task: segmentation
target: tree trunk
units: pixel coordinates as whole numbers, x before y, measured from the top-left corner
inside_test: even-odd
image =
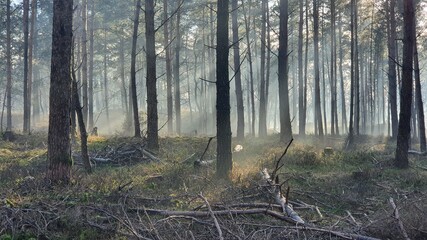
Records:
[[[93,97],[94,93],[93,89],[94,77],[93,70],[94,72],[94,21],[95,15],[94,8],[95,0],[90,0],[91,4],[90,30],[89,33],[90,34],[89,39],[89,60],[88,81],[88,127],[90,130],[93,129],[94,125],[94,101]]]
[[[229,25],[228,27],[229,19],[229,0],[218,0],[217,7],[217,26],[216,71],[217,79],[216,84],[217,92],[216,90],[217,132],[217,176],[221,178],[229,179],[232,169],[231,137],[230,114],[230,98],[229,69],[228,65],[229,59]]]
[[[138,33],[139,19],[140,12],[141,6],[141,0],[137,0],[135,7],[134,24],[132,41],[131,64],[131,77],[132,107],[133,111],[134,131],[134,137],[140,138],[141,136],[141,132],[139,118],[138,103],[137,99],[136,82],[136,53]]]
[[[244,115],[244,111],[243,96],[241,79],[240,62],[239,34],[238,33],[238,10],[237,12],[238,6],[238,0],[232,0],[232,9],[235,9],[232,13],[232,26],[234,50],[234,59],[235,81],[236,100],[237,104],[237,140],[243,140],[245,132]]]
[[[280,23],[279,44],[278,67],[279,98],[280,120],[280,138],[281,142],[286,142],[292,140],[292,131],[290,117],[289,101],[288,80],[288,64],[289,66],[288,57],[288,0],[280,0]]]
[[[299,135],[303,136],[304,134],[305,136],[305,123],[304,110],[305,112],[304,105],[304,98],[306,97],[304,94],[304,79],[303,72],[303,32],[304,18],[304,14],[303,1],[299,1],[299,20],[298,25],[299,23],[298,34],[298,84],[299,96],[298,100],[299,114]]]
[[[164,0],[163,2],[164,16],[164,42],[166,67],[166,71],[167,103],[167,121],[168,121],[167,125],[168,133],[172,135],[173,129],[173,109],[172,86],[172,78],[171,59],[169,45],[169,34],[168,11],[168,0]]]
[[[6,94],[7,108],[7,120],[6,131],[12,131],[12,112],[11,114],[12,104],[11,92],[12,88],[12,60],[11,47],[12,49],[11,42],[11,4],[10,0],[7,0],[6,6],[7,10],[7,14],[6,29],[7,33],[6,40],[7,47],[6,45],[6,60],[7,64],[6,68],[7,76],[7,84],[6,88],[7,88]]]
[[[397,62],[396,53],[396,27],[395,10],[396,0],[389,0],[389,8],[388,15],[389,13],[388,24],[388,76],[389,82],[388,87],[390,108],[391,112],[391,130],[392,138],[396,140],[397,134],[398,125],[397,108],[397,102],[396,69],[396,60]]]
[[[323,129],[322,116],[320,96],[320,83],[319,60],[319,17],[318,0],[313,0],[313,13],[314,41],[314,59],[315,81],[315,124],[317,127],[319,136],[323,136]]]
[[[411,107],[412,99],[413,63],[415,36],[415,13],[413,0],[406,0],[404,3],[404,12],[403,16],[404,23],[403,46],[403,56],[402,79],[402,87],[400,97],[400,108],[399,121],[395,162],[395,166],[401,168],[408,168],[409,166],[408,155],[409,143],[411,128],[410,130]]]
[[[255,107],[254,86],[253,66],[252,55],[252,51],[250,37],[250,15],[249,17],[245,11],[244,12],[244,16],[246,32],[247,49],[247,53],[249,65],[250,82],[250,86],[247,87],[250,88],[250,92],[251,112],[251,129],[250,133],[254,136],[255,136]],[[251,4],[251,0],[247,3],[249,6],[248,12],[250,13],[251,11]]]
[[[267,0],[261,0],[262,7],[261,14],[262,14],[261,29],[261,41],[260,48],[261,46],[260,61],[260,75],[259,106],[259,137],[263,137],[267,136],[267,128],[266,123],[267,119],[266,114],[266,102],[265,97],[266,93],[265,86],[265,81],[266,49],[265,38],[266,40],[266,12],[269,10],[266,8]]]
[[[122,104],[123,109],[124,107],[125,112],[125,116],[129,116],[129,108],[127,92],[125,80],[125,66],[124,45],[124,41],[123,37],[120,37],[120,47],[119,51],[120,65],[120,74],[121,84]]]
[[[418,121],[418,125],[420,142],[420,150],[421,152],[425,152],[427,150],[426,145],[425,122],[424,119],[424,110],[422,96],[420,78],[420,70],[419,66],[417,40],[415,37],[414,42],[414,67],[415,81],[416,101]]]
[[[154,150],[158,150],[159,146],[158,139],[158,116],[157,107],[156,68],[155,36],[154,21],[154,0],[146,0],[145,4],[146,40],[146,47],[147,69],[147,76],[146,80],[147,92],[147,134],[148,148]]]
[[[24,79],[23,92],[24,97],[23,118],[23,132],[28,134],[30,131],[29,121],[30,119],[30,113],[28,112],[29,96],[28,86],[29,86],[29,50],[29,0],[23,0],[23,39],[24,37],[23,46],[23,54],[24,70],[23,75]]]
[[[343,25],[342,21],[341,12],[339,12],[339,44],[340,48],[339,53],[339,65],[340,79],[341,97],[341,101],[342,127],[342,131],[348,133],[347,121],[346,102],[344,84],[343,63],[344,54],[343,53],[342,32],[342,25]]]
[[[87,12],[88,14],[87,7],[87,0],[82,0],[82,27],[83,25],[82,32],[82,46],[81,44],[82,50],[82,91],[83,103],[82,101],[83,108],[83,112],[84,122],[87,123],[88,121],[88,74],[87,41]]]
[[[30,109],[29,107],[30,115],[29,113],[30,116],[33,111],[33,119],[35,118],[35,114],[37,110],[37,116],[39,109],[35,110],[35,105],[32,112],[31,110],[32,104],[37,105],[36,101],[34,101],[36,95],[38,90],[35,86],[36,85],[36,81],[38,81],[38,72],[37,61],[32,60],[36,58],[37,42],[37,34],[36,30],[37,20],[37,0],[32,0],[31,7],[31,18],[30,41],[29,45],[30,49],[29,50],[30,54],[29,67],[29,71],[31,79],[29,86],[29,103]],[[30,122],[30,127],[31,125],[31,120]],[[34,90],[33,88],[34,85]]]
[[[71,156],[70,131],[70,115],[71,85],[71,73],[70,73],[72,38],[72,24],[73,4],[73,0],[54,0],[53,5],[53,19],[52,42],[51,73],[50,88],[48,146],[48,158],[49,166],[47,175],[52,182],[60,182],[69,183],[71,174],[72,159]]]
[[[181,13],[180,9],[178,9],[176,15],[177,13],[176,24],[176,37],[175,54],[174,75],[174,88],[175,106],[175,110],[176,132],[179,136],[181,133],[181,108],[180,81],[180,58],[181,40],[180,23],[181,17]]]
[[[79,125],[81,144],[81,154],[83,161],[84,166],[87,172],[90,173],[92,172],[92,169],[90,161],[88,154],[87,143],[87,137],[88,137],[86,129],[84,122],[82,110],[78,93],[78,87],[75,72],[73,67],[72,74],[72,91],[71,93],[72,103],[71,105],[75,108],[71,110],[71,114],[73,115],[77,114],[78,123]],[[73,61],[73,65],[74,67],[74,63]]]
[[[107,46],[106,29],[104,26],[104,51],[103,62],[104,80],[104,105],[106,112],[107,124],[109,124],[109,102],[108,85],[107,65],[108,58],[107,55],[107,50],[108,52]]]
[[[355,91],[354,95],[355,99],[354,105],[355,103],[354,118],[354,130],[356,135],[360,135],[360,112],[361,114],[360,107],[360,86],[359,65],[359,56],[358,35],[358,3],[357,5],[358,0],[354,0],[353,7],[354,15],[353,13],[354,23],[354,66],[355,64],[354,71],[355,77],[354,81],[355,87]]]

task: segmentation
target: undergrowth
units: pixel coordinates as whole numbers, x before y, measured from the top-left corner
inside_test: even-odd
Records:
[[[262,185],[260,171],[265,168],[272,172],[287,143],[280,143],[276,134],[265,139],[249,138],[244,141],[233,141],[233,147],[240,143],[244,149],[233,153],[233,171],[229,182],[215,177],[215,165],[204,168],[195,168],[193,163],[205,150],[208,139],[195,137],[162,138],[159,143],[161,147],[157,155],[162,161],[120,165],[97,165],[91,175],[86,174],[79,163],[73,166],[73,180],[69,186],[51,186],[44,176],[47,167],[46,150],[46,136],[39,134],[30,136],[18,136],[16,143],[0,141],[0,233],[0,239],[122,239],[135,238],[129,229],[138,226],[151,230],[147,236],[156,236],[156,231],[164,230],[164,237],[188,237],[192,234],[198,234],[198,239],[210,239],[216,235],[215,228],[178,221],[172,222],[161,217],[125,212],[123,206],[128,209],[149,208],[176,210],[194,210],[205,205],[198,195],[202,193],[211,204],[227,204],[247,202],[271,202],[267,193],[260,190]],[[394,169],[392,162],[393,146],[381,138],[364,138],[360,140],[358,148],[351,152],[342,151],[343,138],[314,140],[310,136],[303,138],[297,138],[281,161],[284,165],[278,174],[284,190],[289,186],[289,200],[319,207],[322,217],[313,211],[299,210],[302,217],[321,227],[335,228],[352,232],[356,228],[360,232],[380,238],[399,238],[399,233],[388,198],[394,198],[401,212],[401,217],[409,234],[415,239],[427,236],[426,210],[427,172],[418,166],[427,166],[427,159],[423,157],[411,157],[411,169],[403,170]],[[252,216],[247,218],[222,219],[223,223],[238,233],[251,239],[275,238],[280,232],[278,228],[268,235],[265,226],[277,226],[277,220],[261,216]],[[144,144],[132,138],[112,137],[89,137],[89,151],[93,154],[125,144]],[[203,160],[215,160],[216,140],[213,140]],[[74,154],[79,152],[78,142],[73,148]],[[251,225],[238,225],[242,222],[251,222]],[[176,227],[181,227],[183,231],[177,232]],[[313,235],[315,239],[325,235]],[[24,222],[31,223],[22,228]],[[227,238],[234,239],[229,233]],[[289,239],[297,236],[290,234]],[[44,226],[38,225],[43,220]]]

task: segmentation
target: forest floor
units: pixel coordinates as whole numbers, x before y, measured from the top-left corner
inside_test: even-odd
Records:
[[[271,196],[265,188],[260,172],[266,167],[270,172],[275,168],[276,161],[282,154],[287,144],[280,144],[276,134],[265,139],[249,138],[242,142],[234,142],[233,146],[240,144],[244,149],[233,154],[233,172],[230,182],[215,178],[215,166],[195,167],[194,161],[201,157],[209,138],[196,137],[162,138],[160,142],[160,152],[155,154],[159,161],[153,161],[142,154],[143,143],[139,140],[119,137],[89,137],[89,156],[98,160],[91,175],[86,174],[80,159],[78,143],[74,147],[73,179],[70,185],[53,186],[45,179],[47,135],[35,134],[29,136],[18,136],[14,142],[0,141],[0,239],[216,239],[273,239],[355,239],[364,236],[383,239],[404,239],[405,232],[410,239],[427,239],[427,156],[410,156],[410,169],[400,170],[393,168],[394,143],[385,138],[360,136],[356,138],[357,148],[349,152],[341,151],[344,137],[327,137],[317,141],[313,135],[301,139],[297,136],[282,160],[285,164],[278,174],[285,190],[289,186],[288,198],[306,225],[293,224],[266,213],[268,209],[280,212]],[[215,159],[216,144],[214,139],[205,155],[204,160]],[[391,198],[396,206],[397,212],[390,202]],[[332,147],[332,153],[324,151]],[[250,215],[251,210],[259,212]]]

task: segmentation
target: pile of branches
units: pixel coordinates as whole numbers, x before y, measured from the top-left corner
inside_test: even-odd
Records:
[[[94,165],[100,164],[119,165],[129,165],[137,163],[160,162],[159,158],[155,156],[155,154],[146,149],[145,146],[139,143],[122,143],[115,147],[109,145],[105,146],[102,150],[97,152],[93,154],[89,154],[90,161]]]

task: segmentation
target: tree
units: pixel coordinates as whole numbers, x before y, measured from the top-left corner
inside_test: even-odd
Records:
[[[164,35],[164,44],[165,52],[166,70],[166,74],[167,96],[167,120],[168,132],[170,135],[173,131],[173,109],[172,86],[172,79],[171,58],[170,54],[171,55],[169,47],[169,35],[168,10],[168,0],[164,0],[163,2],[164,18],[164,29],[163,27]]]
[[[28,89],[29,83],[29,72],[28,65],[29,59],[28,61],[29,53],[29,0],[23,0],[23,35],[24,39],[23,44],[24,54],[23,58],[24,64],[24,71],[23,75],[24,79],[23,92],[24,101],[23,128],[23,132],[25,133],[29,133],[30,131],[30,112],[28,107],[29,103],[29,93]]]
[[[131,87],[130,92],[132,103],[134,127],[134,136],[140,138],[141,136],[138,107],[137,95],[136,86],[136,51],[138,34],[139,18],[140,11],[141,7],[141,0],[137,0],[135,7],[135,11],[133,31],[132,41],[131,64],[130,83]]]
[[[158,120],[157,103],[156,70],[156,63],[155,40],[154,15],[154,0],[145,0],[145,20],[146,26],[145,30],[146,42],[147,75],[146,79],[147,95],[147,136],[148,148],[155,150],[159,149],[158,136]]]
[[[83,25],[82,32],[82,41],[81,45],[82,49],[82,95],[83,103],[82,101],[83,108],[83,112],[84,122],[87,123],[88,121],[88,102],[89,104],[88,97],[88,74],[87,41],[87,24],[88,26],[87,15],[88,11],[87,10],[87,0],[82,0],[82,27]]]
[[[217,27],[216,68],[217,81],[216,82],[216,106],[217,116],[216,120],[217,124],[217,176],[223,178],[228,178],[232,170],[231,136],[230,113],[230,97],[229,74],[228,66],[229,54],[229,28],[228,24],[229,16],[229,0],[218,0],[217,7]]]
[[[234,63],[235,79],[235,83],[237,107],[237,139],[242,140],[244,137],[244,131],[245,127],[244,122],[244,111],[243,96],[241,79],[240,58],[239,38],[238,23],[238,10],[237,12],[238,4],[238,0],[232,0],[232,9],[235,9],[232,13],[232,29],[233,37]]]
[[[289,105],[288,77],[288,12],[288,0],[280,0],[280,21],[279,44],[278,67],[279,100],[280,118],[280,140],[283,142],[289,141],[292,137],[292,131],[290,118]]]
[[[420,143],[420,148],[421,152],[425,152],[427,150],[426,141],[425,129],[424,114],[423,100],[422,99],[420,73],[417,44],[417,40],[415,37],[414,42],[415,40],[414,47],[414,65],[415,83],[416,105],[418,120],[418,124]]]
[[[176,132],[179,136],[181,133],[181,110],[180,77],[180,60],[181,38],[180,24],[181,20],[181,12],[180,7],[178,7],[176,15],[176,40],[175,51],[174,78],[174,86],[175,100],[176,128]]]
[[[11,4],[10,0],[7,0],[6,7],[7,14],[6,29],[7,33],[6,40],[6,60],[7,64],[6,68],[7,76],[6,97],[7,105],[7,120],[6,130],[8,131],[12,131],[12,115],[11,111],[12,107],[12,99],[11,95],[12,87],[12,60],[11,47],[12,49],[11,42]]]
[[[261,77],[260,77],[259,108],[259,137],[263,137],[267,136],[267,125],[266,96],[266,81],[265,77],[266,69],[265,71],[266,61],[266,46],[265,42],[266,36],[266,17],[268,9],[267,8],[267,0],[262,0],[261,5],[262,3],[262,8],[261,13],[262,11],[261,32],[261,44],[260,65],[261,63],[260,69],[260,73]]]
[[[68,183],[70,179],[72,162],[71,154],[70,135],[70,111],[71,89],[71,75],[70,71],[71,67],[72,43],[72,24],[73,0],[53,0],[53,19],[52,42],[51,71],[50,85],[49,112],[48,149],[48,160],[49,164],[48,171],[48,176],[52,182],[61,182]]]
[[[410,134],[411,131],[410,126],[411,112],[413,80],[413,60],[414,54],[415,32],[415,21],[414,0],[405,0],[403,4],[404,6],[404,23],[403,46],[403,55],[402,78],[402,87],[400,93],[400,109],[396,151],[395,160],[395,166],[401,168],[409,168],[408,154]]]
[[[322,114],[321,110],[320,91],[320,83],[319,60],[319,15],[318,0],[313,0],[313,16],[314,38],[313,36],[314,44],[314,60],[315,82],[315,127],[317,127],[318,133],[319,136],[323,136],[323,131]]]
[[[397,62],[396,53],[397,53],[396,46],[396,27],[395,10],[396,0],[389,0],[388,23],[387,31],[388,35],[388,78],[389,82],[388,85],[389,99],[391,115],[391,120],[392,138],[396,139],[397,135],[398,124],[397,103],[397,96],[396,94],[397,90],[396,81],[397,83],[396,76],[396,60]]]
[[[304,99],[306,96],[304,95],[303,66],[303,32],[304,18],[304,14],[303,1],[299,1],[299,20],[298,25],[299,23],[298,32],[298,88],[299,96],[298,100],[299,114],[299,135],[305,135],[305,121],[306,123],[305,114]]]

